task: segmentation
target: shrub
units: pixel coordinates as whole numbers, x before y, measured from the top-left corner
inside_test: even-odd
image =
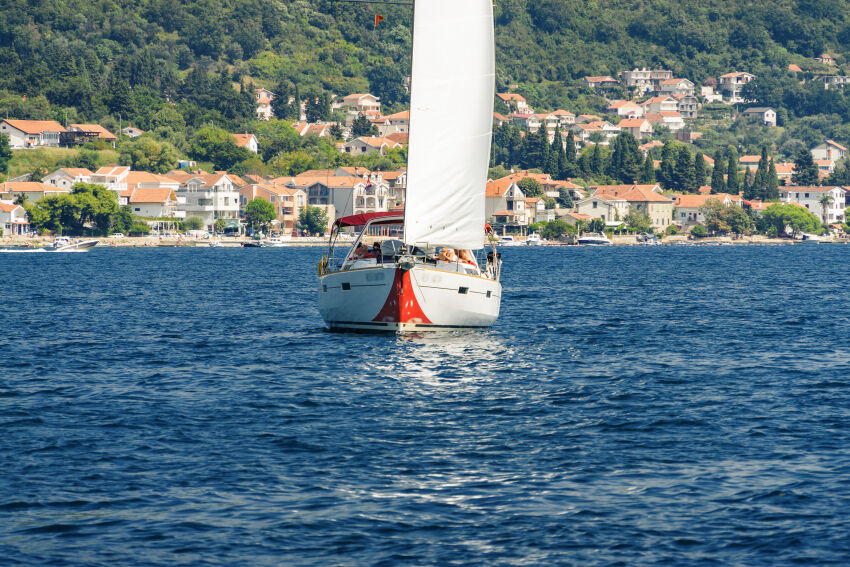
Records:
[[[691,234],[695,237],[701,238],[707,236],[708,234],[707,230],[705,226],[701,224],[696,224],[691,230]]]

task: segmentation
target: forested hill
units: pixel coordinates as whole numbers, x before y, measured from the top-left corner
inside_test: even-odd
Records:
[[[189,129],[209,121],[236,128],[250,118],[248,96],[226,91],[225,85],[265,86],[294,93],[296,84],[302,95],[329,93],[340,94],[372,90],[391,108],[402,105],[406,96],[398,79],[407,72],[411,13],[410,7],[323,0],[0,0],[0,112],[6,117],[35,118],[47,113],[71,121],[98,121],[118,114],[143,128],[150,126],[154,115],[168,101],[173,102]],[[842,66],[850,55],[850,12],[847,0],[791,0],[730,2],[726,0],[637,0],[618,2],[591,0],[496,0],[498,87],[518,83],[535,106],[553,108],[564,101],[564,87],[576,84],[583,75],[611,74],[636,66],[663,66],[697,83],[734,69],[760,73],[785,70],[790,62],[809,68],[817,67],[812,58],[826,51],[838,56]],[[376,12],[386,18],[374,29]]]

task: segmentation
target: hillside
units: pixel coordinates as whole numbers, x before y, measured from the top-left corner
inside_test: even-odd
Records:
[[[298,94],[299,98],[370,91],[380,96],[386,110],[402,109],[407,96],[402,86],[409,62],[411,8],[404,6],[351,4],[337,1],[157,0],[0,0],[0,115],[18,118],[52,118],[65,122],[98,122],[113,128],[129,122],[172,143],[181,153],[189,150],[187,139],[202,125],[213,124],[236,132],[253,128],[253,87],[265,86],[284,96]],[[840,92],[826,96],[800,87],[784,70],[793,62],[805,71],[839,73],[850,57],[850,2],[843,0],[785,0],[731,3],[721,0],[636,0],[614,3],[555,0],[496,0],[497,84],[500,90],[515,86],[537,109],[568,108],[581,111],[598,107],[601,101],[578,88],[581,76],[612,74],[638,66],[665,67],[697,84],[731,70],[745,70],[760,76],[763,103],[785,108],[790,118],[830,116],[805,125],[848,142],[835,128],[850,117],[850,105]],[[827,68],[812,59],[825,50],[837,57],[839,68]],[[373,24],[376,12],[385,17],[376,29]]]

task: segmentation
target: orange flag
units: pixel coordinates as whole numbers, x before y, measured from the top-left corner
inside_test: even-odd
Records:
[[[381,15],[375,15],[374,22],[374,27],[376,28],[380,22],[384,20],[385,18]]]

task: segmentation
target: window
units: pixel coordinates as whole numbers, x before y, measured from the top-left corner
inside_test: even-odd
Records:
[[[140,210],[140,208],[139,207],[135,207],[134,210],[134,212],[139,212]]]
[[[805,193],[805,198],[809,198],[809,193]]]
[[[599,202],[595,201],[594,200],[592,208],[596,209],[598,204],[598,203]]]

